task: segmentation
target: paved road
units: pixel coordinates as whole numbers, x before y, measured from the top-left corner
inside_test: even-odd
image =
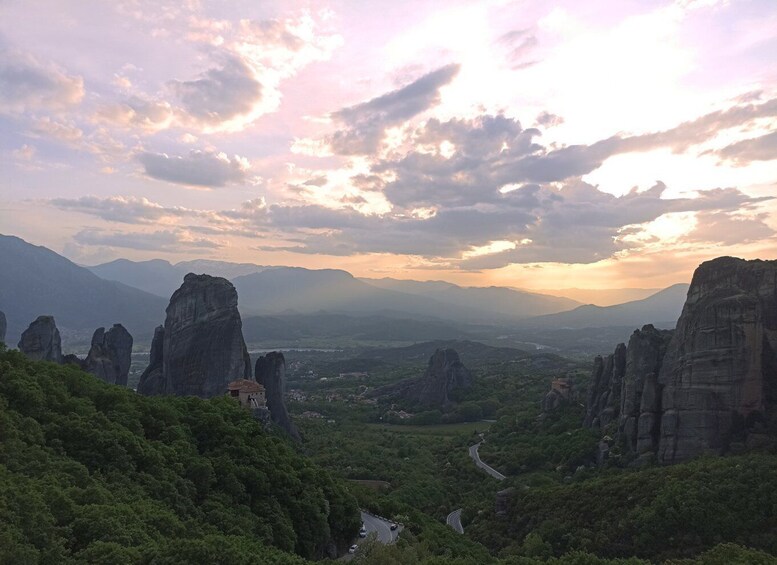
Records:
[[[361,512],[361,518],[367,531],[368,535],[372,532],[376,532],[378,541],[385,544],[393,543],[397,538],[400,531],[400,527],[393,531],[390,528],[391,522],[374,516],[365,512]]]
[[[464,530],[461,521],[461,514],[463,509],[460,508],[448,514],[446,518],[446,524],[454,529],[457,533],[463,534]]]
[[[501,481],[505,479],[506,477],[485,463],[480,459],[478,451],[480,446],[482,442],[481,442],[469,447],[469,455],[474,461],[477,467],[481,468],[494,478]]]

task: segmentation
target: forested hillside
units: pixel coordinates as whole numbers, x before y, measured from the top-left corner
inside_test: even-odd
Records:
[[[282,439],[268,434],[238,405],[226,397],[206,401],[195,398],[146,398],[118,386],[108,385],[73,367],[31,362],[17,352],[0,350],[0,563],[60,563],[83,562],[118,563],[301,563],[303,558],[321,558],[333,543],[346,546],[361,525],[356,501],[339,481],[291,449]]]

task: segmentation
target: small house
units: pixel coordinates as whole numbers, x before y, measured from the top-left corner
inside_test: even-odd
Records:
[[[228,384],[228,390],[227,395],[238,400],[241,406],[252,409],[257,408],[266,408],[266,396],[264,386],[254,381],[246,379],[239,379]]]

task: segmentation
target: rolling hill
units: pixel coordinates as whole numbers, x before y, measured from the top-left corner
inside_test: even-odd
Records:
[[[0,235],[0,299],[0,310],[6,314],[8,325],[7,343],[15,345],[22,331],[39,315],[53,315],[66,341],[69,331],[88,336],[98,327],[121,323],[137,338],[152,334],[154,327],[164,320],[167,300],[115,281],[106,281],[47,248],[32,245],[17,237]]]
[[[624,326],[640,327],[649,323],[661,328],[674,328],[684,304],[689,285],[680,282],[643,299],[605,307],[590,305],[581,306],[570,311],[535,317],[521,323],[526,327],[549,328],[566,328],[573,329]]]

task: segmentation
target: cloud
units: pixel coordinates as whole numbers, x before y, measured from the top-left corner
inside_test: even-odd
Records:
[[[225,154],[208,151],[193,150],[186,156],[172,156],[162,153],[142,152],[137,157],[138,161],[144,166],[145,174],[152,178],[182,185],[210,187],[222,187],[227,185],[244,183],[247,179],[247,174],[250,169],[250,165],[246,159],[237,155],[231,158]]]
[[[726,159],[731,160],[738,164],[743,165],[747,164],[753,161],[765,161],[777,159],[777,131],[772,132],[756,138],[742,140],[727,146],[718,151],[717,154]]]
[[[81,77],[68,75],[65,71],[50,63],[44,63],[31,54],[9,49],[1,49],[0,54],[0,112],[13,113],[41,110],[57,111],[66,109],[80,103],[84,95],[83,81]]]
[[[735,245],[758,241],[775,236],[776,232],[766,224],[767,214],[760,214],[745,216],[735,212],[705,211],[696,215],[696,226],[684,239],[690,242],[710,242],[722,245]]]
[[[184,110],[198,121],[208,125],[217,124],[231,120],[236,117],[250,114],[262,99],[262,87],[253,69],[243,60],[235,54],[221,53],[220,64],[204,72],[199,78],[189,81],[171,81],[170,86],[179,99]]]
[[[98,120],[126,128],[137,128],[150,132],[166,129],[172,125],[176,112],[169,102],[144,99],[138,96],[131,96],[130,98],[120,103],[106,106],[99,109],[96,116]]]
[[[346,127],[332,135],[329,142],[335,152],[346,155],[375,153],[387,128],[402,123],[434,106],[440,99],[439,89],[452,81],[459,71],[459,66],[452,64],[440,68],[423,76],[406,86],[360,104],[342,109],[333,113],[332,117]]]
[[[757,212],[757,206],[771,198],[753,198],[734,188],[719,188],[681,198],[665,199],[666,187],[661,182],[644,191],[633,190],[621,196],[606,193],[587,183],[576,181],[561,185],[523,185],[499,196],[496,202],[471,206],[442,207],[427,215],[396,212],[379,215],[362,214],[349,205],[336,209],[318,205],[267,204],[264,198],[254,198],[231,210],[194,210],[162,206],[144,199],[121,197],[50,201],[56,206],[89,214],[114,222],[144,224],[166,222],[177,228],[186,226],[188,233],[268,239],[274,243],[260,248],[275,251],[342,256],[370,253],[388,253],[421,257],[428,261],[445,261],[449,266],[472,270],[497,268],[513,263],[561,262],[566,263],[593,263],[645,245],[648,240],[632,237],[643,232],[645,225],[668,214],[695,213],[708,227],[698,227],[685,240],[705,243],[747,241],[773,236],[773,231],[763,223],[764,217]],[[82,244],[113,245],[105,233],[90,233],[77,241]],[[472,249],[492,251],[473,256]],[[147,235],[132,245],[147,244]],[[359,196],[350,195],[346,204]]]
[[[161,230],[150,232],[127,232],[107,231],[92,229],[88,229],[78,232],[73,238],[75,242],[82,245],[118,247],[147,251],[186,252],[206,251],[223,247],[222,243],[206,238],[192,235],[188,230],[179,229]]]
[[[105,198],[94,196],[84,196],[76,199],[57,198],[49,200],[50,204],[64,210],[71,210],[96,216],[108,221],[132,224],[154,224],[162,220],[201,215],[199,211],[178,207],[166,207],[142,197],[113,196]]]

